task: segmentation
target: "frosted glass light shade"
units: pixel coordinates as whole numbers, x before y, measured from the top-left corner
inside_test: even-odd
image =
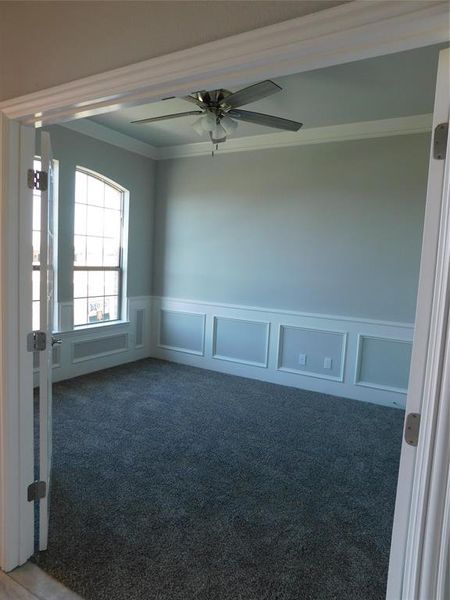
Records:
[[[215,128],[216,124],[217,117],[216,116],[213,112],[207,111],[203,116],[203,121],[206,133],[207,132],[211,131]]]
[[[221,119],[220,123],[225,130],[227,134],[231,134],[232,133],[237,129],[238,125],[238,123],[231,118],[225,115]]]
[[[218,143],[225,140],[227,133],[223,126],[221,124],[217,124],[211,132],[211,138],[213,142],[214,143]]]
[[[197,134],[201,136],[205,133],[204,116],[203,114],[200,118],[195,121],[192,125],[192,127]]]

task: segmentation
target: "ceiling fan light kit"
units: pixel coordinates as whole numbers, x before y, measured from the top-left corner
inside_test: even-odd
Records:
[[[228,135],[232,134],[238,127],[237,121],[242,121],[273,128],[289,131],[297,131],[302,127],[302,123],[270,115],[243,110],[235,110],[242,106],[256,101],[280,91],[282,88],[270,80],[267,80],[242,89],[234,93],[223,89],[208,91],[200,91],[185,97],[183,99],[198,106],[198,110],[138,120],[132,123],[144,124],[186,116],[201,115],[192,125],[194,131],[200,135],[207,133],[217,151],[219,144],[225,142]],[[214,147],[211,155],[214,156]]]

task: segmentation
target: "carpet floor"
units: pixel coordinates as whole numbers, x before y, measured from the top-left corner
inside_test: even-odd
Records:
[[[391,531],[401,440],[403,411],[150,359],[139,361],[54,385],[53,472],[49,549],[34,558],[40,567],[88,600],[383,600],[385,593]]]

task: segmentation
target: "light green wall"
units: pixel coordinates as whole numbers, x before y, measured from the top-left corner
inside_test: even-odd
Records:
[[[151,275],[155,171],[154,162],[150,159],[77,133],[60,126],[46,128],[51,134],[54,157],[59,160],[59,216],[58,273],[58,301],[72,301],[73,230],[74,208],[75,173],[76,166],[83,166],[102,174],[129,190],[130,194],[129,215],[128,284],[128,296],[150,295],[151,291]],[[37,153],[39,153],[39,136],[37,136]]]
[[[221,155],[160,161],[157,166],[157,186],[153,292],[157,295],[208,301],[386,320],[410,322],[414,320],[425,201],[429,146],[429,134],[401,136]]]

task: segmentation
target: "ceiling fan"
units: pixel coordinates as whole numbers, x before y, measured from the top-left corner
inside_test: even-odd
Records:
[[[213,144],[218,148],[218,144],[225,142],[228,135],[234,132],[238,125],[237,120],[288,131],[297,131],[302,127],[302,123],[279,117],[240,109],[240,107],[281,91],[281,87],[269,79],[242,89],[234,93],[224,89],[209,91],[199,91],[182,98],[196,105],[199,109],[190,111],[137,120],[131,123],[147,124],[165,120],[195,115],[201,115],[192,125],[193,129],[200,135],[208,133]]]

